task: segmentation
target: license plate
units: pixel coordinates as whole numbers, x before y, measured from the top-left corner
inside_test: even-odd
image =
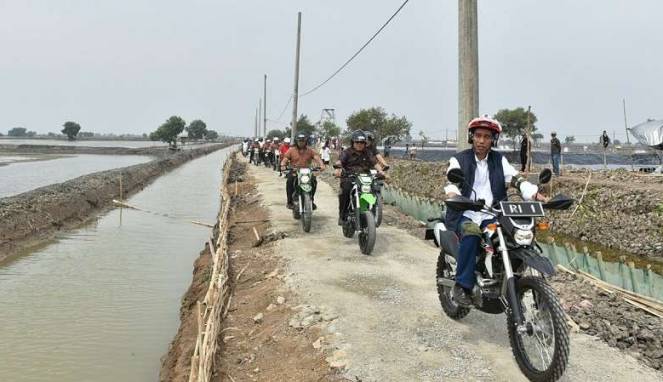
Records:
[[[504,216],[511,217],[543,217],[544,215],[543,207],[541,202],[499,202]]]

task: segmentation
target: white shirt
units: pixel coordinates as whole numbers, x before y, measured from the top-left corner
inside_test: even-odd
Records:
[[[330,152],[329,147],[324,147],[321,151],[321,159],[325,161],[329,161],[330,159]]]
[[[491,206],[493,202],[493,197],[489,175],[487,156],[483,160],[479,160],[475,154],[476,166],[474,183],[472,187],[476,192],[476,199],[485,199],[486,205]],[[502,164],[505,184],[510,183],[513,176],[518,175],[518,171],[509,163],[505,156],[502,156]],[[520,190],[521,194],[525,200],[531,200],[534,195],[538,192],[538,187],[526,181],[520,184]],[[476,225],[480,225],[482,221],[491,219],[494,217],[484,213],[472,211],[465,211],[462,215],[472,220]],[[454,193],[460,195],[462,194],[456,185],[450,184],[444,188],[445,193]],[[449,167],[447,171],[456,168],[461,168],[457,158],[453,157],[449,161]],[[474,193],[470,195],[473,197]]]

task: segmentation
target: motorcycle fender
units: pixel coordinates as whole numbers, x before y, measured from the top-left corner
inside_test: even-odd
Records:
[[[543,256],[538,253],[533,249],[527,248],[518,248],[518,249],[510,251],[511,254],[520,259],[526,264],[547,276],[553,276],[556,272],[551,260]]]
[[[305,192],[307,193],[311,192],[312,188],[310,184],[306,183],[307,184],[300,184],[300,188]]]
[[[365,211],[370,210],[377,200],[375,196],[376,195],[374,195],[370,193],[362,193],[360,197],[360,207],[361,211]]]

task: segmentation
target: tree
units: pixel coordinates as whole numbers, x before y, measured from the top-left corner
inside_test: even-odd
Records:
[[[495,114],[494,119],[498,120],[502,126],[504,136],[512,138],[515,146],[517,140],[515,139],[527,131],[528,111],[521,107],[519,107],[511,110],[509,109],[501,109]],[[537,122],[537,118],[534,113],[530,112],[530,120],[532,129],[531,133],[535,133],[536,129],[535,123]]]
[[[341,128],[331,121],[325,121],[322,125],[320,129],[320,135],[326,138],[338,136],[340,136],[341,132]]]
[[[532,135],[532,139],[534,140],[535,144],[538,144],[544,137],[544,135],[540,133],[535,133],[533,134]]]
[[[216,131],[212,130],[207,130],[206,129],[204,138],[208,140],[216,140],[219,136],[219,135]]]
[[[422,144],[422,148],[424,144],[428,143],[428,138],[425,134],[423,130],[419,131],[419,133],[421,140]]]
[[[85,138],[90,138],[94,137],[94,133],[92,132],[80,132],[79,135],[80,137]]]
[[[409,135],[412,124],[404,117],[398,117],[395,115],[388,116],[384,109],[380,107],[373,107],[368,109],[362,109],[352,114],[347,118],[346,122],[349,131],[361,130],[373,132],[376,136],[376,140],[380,141],[383,138],[387,136],[395,136],[397,140],[401,140],[405,136]]]
[[[297,123],[297,128],[296,130],[297,134],[304,133],[302,134],[310,135],[314,133],[315,131],[315,126],[311,123],[306,115],[302,114],[298,120]]]
[[[37,135],[38,134],[34,131],[29,131],[25,134],[29,137],[33,137]]]
[[[186,129],[189,139],[202,139],[205,135],[207,128],[206,123],[201,120],[193,120]]]
[[[72,141],[75,140],[77,135],[81,128],[81,126],[77,123],[72,121],[68,121],[63,124],[64,129],[61,132],[67,136],[68,140]]]
[[[566,144],[570,144],[575,142],[575,137],[573,136],[566,136],[565,138],[565,142]]]
[[[177,143],[177,138],[180,133],[185,129],[186,123],[181,117],[177,116],[172,116],[155,131],[150,134],[150,139],[154,141],[159,140],[169,144],[172,147],[176,147]]]
[[[613,143],[615,144],[613,145],[620,145],[623,143],[618,139],[614,139]]]
[[[16,127],[9,130],[7,135],[9,136],[16,137],[22,137],[26,136],[27,130],[26,128],[20,127]]]
[[[274,139],[272,138],[277,137],[280,139],[284,138],[285,134],[284,135],[284,131],[277,129],[271,129],[267,134],[267,138],[270,139]]]

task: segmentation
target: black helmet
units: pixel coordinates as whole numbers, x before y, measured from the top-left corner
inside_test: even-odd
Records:
[[[356,130],[358,131],[353,132],[351,140],[353,141],[351,142],[366,142],[366,137],[365,133],[361,130]]]
[[[374,134],[372,132],[368,131],[366,131],[365,134],[367,139],[373,141],[374,139]]]

